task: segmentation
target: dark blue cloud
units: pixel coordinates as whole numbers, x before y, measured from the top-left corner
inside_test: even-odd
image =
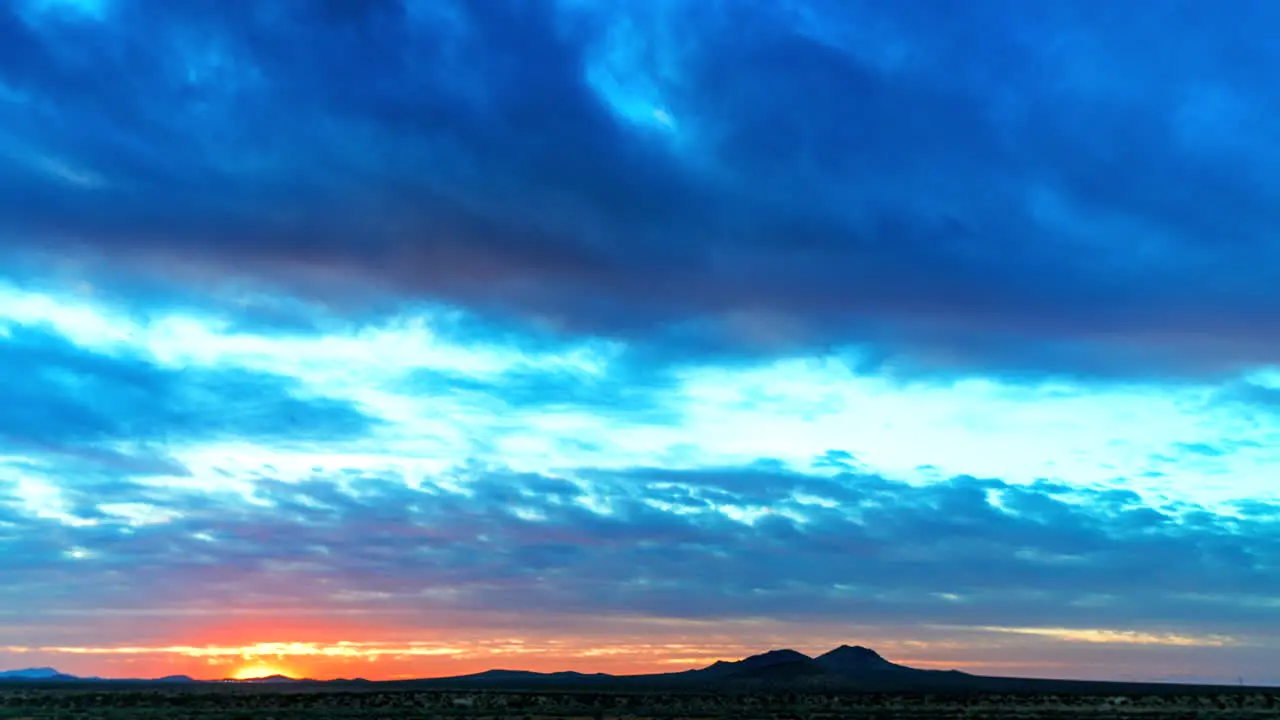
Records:
[[[998,480],[958,477],[923,488],[870,475],[817,476],[744,468],[691,472],[648,469],[586,473],[576,481],[476,467],[462,472],[465,492],[365,473],[295,482],[259,481],[252,503],[236,494],[130,487],[98,494],[102,503],[125,497],[174,511],[172,522],[132,527],[84,503],[77,511],[100,522],[79,528],[6,510],[12,530],[0,534],[0,564],[18,604],[64,611],[128,606],[145,596],[150,607],[289,607],[304,594],[315,609],[343,607],[342,593],[359,590],[365,610],[411,612],[439,610],[640,615],[702,619],[764,617],[816,621],[857,618],[860,623],[931,623],[1015,626],[1122,627],[1133,630],[1238,633],[1260,642],[1276,624],[1280,538],[1276,507],[1254,501],[1234,517],[1183,507],[1150,507],[1127,491],[1070,489],[1054,483],[1012,485]],[[766,508],[771,512],[746,525],[712,509],[725,506]],[[604,514],[585,507],[588,495],[609,508]],[[70,547],[88,549],[90,559],[67,556]]]
[[[336,304],[437,298],[489,314],[644,341],[661,357],[861,344],[880,365],[905,372],[986,371],[1172,375],[1218,373],[1278,360],[1277,223],[1277,51],[1270,35],[1280,10],[1266,0],[1237,1],[1228,11],[1205,4],[971,1],[912,4],[819,1],[615,4],[536,2],[261,2],[110,0],[101,19],[67,11],[25,12],[20,2],[0,10],[0,230],[11,255],[96,251],[106,266],[209,284],[233,276],[253,277],[284,292]],[[609,85],[632,92],[633,118],[605,102]],[[660,104],[675,131],[664,130],[641,96]],[[305,324],[305,312],[287,311],[284,322]]]
[[[13,325],[0,336],[0,375],[16,380],[0,385],[0,449],[7,454],[57,458],[62,470],[81,474],[86,466],[113,469],[125,474],[172,474],[182,468],[163,454],[170,445],[192,442],[244,439],[276,444],[325,442],[367,435],[379,422],[346,402],[314,395],[293,378],[244,370],[202,367],[164,368],[148,358],[126,352],[95,351],[77,345],[57,333],[36,327]]]

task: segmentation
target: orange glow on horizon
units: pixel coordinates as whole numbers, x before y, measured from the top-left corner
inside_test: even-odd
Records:
[[[230,678],[237,680],[249,680],[260,679],[275,676],[282,676],[291,677],[290,673],[280,667],[273,665],[261,663],[254,663],[243,667],[236,671]]]
[[[1221,649],[1242,641],[1215,635],[1192,636],[1099,629],[996,627],[944,627],[892,633],[847,627],[799,628],[745,622],[685,623],[633,620],[606,633],[592,627],[578,633],[418,628],[407,630],[339,620],[331,622],[229,622],[137,637],[141,642],[34,646],[0,646],[0,666],[30,667],[47,666],[75,675],[138,678],[188,675],[198,680],[252,680],[276,675],[323,680],[340,678],[378,680],[456,676],[496,669],[624,674],[689,670],[786,646],[816,656],[842,643],[868,645],[891,661],[931,669],[961,669],[981,673],[1074,676],[1100,671],[1106,653],[1148,653],[1160,650]],[[1064,652],[1072,655],[1071,661],[1060,660]]]

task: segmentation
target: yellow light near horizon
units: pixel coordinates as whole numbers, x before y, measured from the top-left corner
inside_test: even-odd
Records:
[[[234,680],[251,680],[264,678],[278,675],[285,676],[289,675],[286,671],[276,666],[258,663],[245,666],[237,670],[232,677]]]

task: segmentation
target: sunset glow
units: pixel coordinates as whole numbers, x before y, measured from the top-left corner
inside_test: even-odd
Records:
[[[624,673],[680,671],[783,647],[816,655],[842,644],[869,646],[896,663],[979,674],[1280,683],[1280,91],[1280,2],[1170,3],[1151,21],[1153,1],[965,0],[943,14],[924,2],[831,0],[401,0],[386,2],[116,0],[0,2],[0,668],[125,678],[408,678],[508,669]]]
[[[389,679],[459,675],[501,667],[548,671],[638,673],[693,669],[741,657],[785,644],[816,655],[837,644],[832,638],[848,637],[872,644],[893,660],[920,667],[1000,674],[1015,671],[1053,675],[1071,667],[1087,667],[1124,658],[1131,662],[1181,649],[1216,648],[1231,652],[1264,651],[1246,639],[1205,636],[1154,636],[1104,630],[950,627],[880,628],[836,625],[821,628],[764,622],[692,624],[674,628],[663,621],[621,620],[615,633],[571,639],[562,636],[514,635],[484,637],[484,632],[458,633],[436,631],[441,640],[367,641],[336,640],[233,644],[0,647],[1,652],[69,669],[117,667],[152,676],[183,674],[202,679],[251,679],[277,675],[322,679],[343,678]],[[339,634],[311,631],[297,633],[334,637]],[[389,633],[367,630],[370,638]]]
[[[277,666],[256,663],[251,665],[247,665],[237,670],[230,677],[237,680],[248,680],[259,679],[277,676],[282,676],[286,677],[291,676],[289,672]]]

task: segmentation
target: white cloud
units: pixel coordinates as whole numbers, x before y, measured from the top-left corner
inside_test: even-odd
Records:
[[[736,368],[700,367],[684,370],[660,400],[681,413],[672,425],[632,419],[583,407],[504,406],[476,394],[416,395],[403,388],[410,373],[424,369],[455,373],[500,385],[503,372],[571,369],[601,378],[622,349],[618,344],[588,339],[552,351],[452,340],[433,329],[439,316],[427,311],[339,334],[278,336],[235,330],[215,317],[164,313],[145,320],[97,303],[91,295],[57,296],[0,286],[0,320],[48,324],[82,346],[105,352],[141,351],[166,367],[234,367],[290,375],[323,395],[351,400],[388,423],[376,436],[314,449],[267,445],[249,436],[232,443],[194,444],[175,439],[170,451],[193,470],[198,482],[226,486],[225,472],[245,480],[269,465],[279,477],[305,477],[322,468],[394,469],[410,478],[436,474],[473,459],[534,471],[649,465],[684,467],[732,465],[770,457],[801,470],[829,449],[851,452],[869,471],[921,483],[962,473],[1024,483],[1044,478],[1089,485],[1122,485],[1152,495],[1214,503],[1231,499],[1280,497],[1267,471],[1279,458],[1276,420],[1211,402],[1212,386],[1085,385],[1019,386],[981,378],[945,384],[897,385],[881,377],[857,374],[837,361],[820,358],[791,358]],[[1217,456],[1177,456],[1176,443],[1218,444],[1232,442],[1236,450]]]

